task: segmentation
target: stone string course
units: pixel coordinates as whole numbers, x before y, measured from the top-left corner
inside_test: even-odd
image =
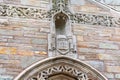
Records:
[[[56,7],[52,9],[48,11],[42,9],[29,7],[16,6],[14,5],[0,4],[0,16],[9,17],[18,18],[33,19],[39,19],[50,20],[52,17],[52,15],[60,10],[58,6],[58,8],[56,8],[57,6],[55,5]],[[105,15],[101,14],[103,15],[90,14],[82,13],[77,13],[73,14],[67,9],[69,8],[64,7],[62,8],[66,10],[63,10],[69,15],[72,22],[73,23],[83,24],[92,25],[100,26],[115,27],[119,27],[120,25],[120,18],[113,17],[111,16]],[[5,24],[7,23],[1,22],[1,24]],[[54,7],[54,5],[52,6]]]

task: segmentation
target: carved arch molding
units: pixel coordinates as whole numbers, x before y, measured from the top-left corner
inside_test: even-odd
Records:
[[[95,69],[89,65],[88,65],[83,62],[76,59],[73,59],[68,57],[58,56],[60,57],[49,58],[42,61],[40,61],[36,63],[29,67],[17,76],[14,80],[109,80],[106,78],[99,72]],[[60,78],[62,79],[59,79]]]

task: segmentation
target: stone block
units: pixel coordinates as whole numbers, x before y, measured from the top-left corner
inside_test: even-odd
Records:
[[[77,44],[78,47],[85,48],[98,48],[98,44],[100,43],[94,42],[89,42],[81,41],[83,42],[78,41]]]
[[[113,41],[120,42],[120,36],[112,35],[114,36],[110,37],[110,40]]]
[[[3,36],[5,35],[1,36],[1,38],[10,39],[14,37],[12,36]]]
[[[106,68],[107,72],[111,72],[112,74],[112,72],[116,73],[120,73],[120,66],[106,66]]]
[[[0,68],[0,74],[7,72],[6,71],[6,69],[4,68]]]
[[[83,0],[70,0],[71,2],[71,4],[78,5],[84,5],[85,3],[85,1]]]
[[[0,38],[0,42],[7,42],[7,39]]]
[[[85,55],[87,61],[88,60],[97,60],[98,58],[98,56],[96,54],[90,53]]]
[[[47,34],[43,33],[39,33],[31,34],[25,33],[24,36],[27,37],[32,38],[36,38],[47,39]]]
[[[114,78],[114,74],[112,73],[105,73],[105,76],[108,78]]]
[[[105,53],[105,50],[101,49],[97,49],[89,48],[78,48],[78,51],[81,53],[85,53],[88,54],[86,53],[90,54],[88,53],[92,54],[90,53],[95,54],[100,54]]]
[[[108,66],[120,66],[120,63],[118,59],[118,61],[114,60],[109,60],[111,61],[107,60],[109,61],[105,61],[105,65]]]
[[[34,44],[42,45],[46,45],[47,44],[47,40],[45,39],[32,39],[31,43]]]
[[[115,78],[120,79],[120,74],[115,74]]]
[[[40,31],[41,32],[49,33],[50,31],[50,29],[48,28],[41,28]]]
[[[5,54],[0,54],[0,59],[7,60],[9,59],[9,56]]]
[[[118,51],[119,47],[119,46],[113,43],[100,43],[99,46],[99,48],[108,49],[117,49]]]
[[[100,33],[99,36],[107,37],[111,37],[113,35],[110,33]]]
[[[120,56],[109,54],[97,54],[99,59],[102,60],[120,60]]]
[[[34,53],[31,51],[22,50],[18,50],[17,53],[19,55],[28,56],[32,56]]]
[[[115,28],[115,35],[120,35],[120,28]]]
[[[16,54],[17,49],[14,47],[0,47],[0,54]]]
[[[26,44],[30,44],[31,43],[31,39],[23,38],[24,39],[17,38],[15,39],[8,39],[8,42],[11,43],[17,43]]]
[[[4,75],[0,75],[0,80],[13,80],[13,76]]]
[[[37,28],[27,27],[23,27],[21,28],[25,31],[29,31],[38,32],[40,30]]]
[[[3,0],[0,0],[0,2],[3,2]]]
[[[83,36],[77,36],[77,41],[84,41]]]
[[[0,47],[0,54],[5,54],[6,52],[6,48],[2,47]]]
[[[80,56],[79,54],[78,59],[82,60],[85,60],[85,56],[81,55]]]
[[[104,71],[105,70],[104,65],[105,64],[101,61],[84,61],[86,62],[95,68],[100,71]]]
[[[22,36],[23,34],[23,32],[21,31],[7,30],[0,29],[0,34],[3,35],[10,35],[14,36],[12,35],[17,36]]]
[[[20,1],[22,0],[4,0],[5,3],[16,4],[20,4]]]
[[[22,56],[20,60],[21,64],[21,67],[24,68],[25,68],[36,62],[41,60],[45,58],[44,56],[39,57],[31,56],[24,56],[23,57]]]
[[[111,54],[118,55],[119,57],[120,53],[119,55],[120,51],[120,50],[106,50],[105,54],[106,53],[107,54]]]

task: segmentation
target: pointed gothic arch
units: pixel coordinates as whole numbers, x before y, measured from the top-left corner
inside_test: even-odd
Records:
[[[62,79],[60,80],[65,80],[63,79],[68,80],[108,80],[108,79],[95,69],[89,65],[79,60],[70,58],[71,57],[60,56],[59,57],[49,58],[46,59],[38,62],[32,65],[26,69],[15,78],[14,80],[58,80],[60,78],[64,78]]]

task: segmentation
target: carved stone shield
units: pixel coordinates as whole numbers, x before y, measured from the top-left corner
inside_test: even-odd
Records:
[[[61,35],[57,36],[57,42],[56,40],[57,43],[56,48],[57,46],[57,51],[63,55],[67,54],[70,50],[69,46],[70,48],[69,43],[69,42],[67,38],[63,35],[59,36]]]

